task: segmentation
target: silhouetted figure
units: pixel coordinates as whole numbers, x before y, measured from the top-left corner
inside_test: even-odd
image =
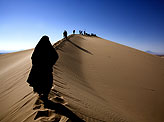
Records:
[[[86,33],[87,36],[90,36],[90,34]]]
[[[96,34],[91,33],[91,36],[96,36]]]
[[[63,33],[64,38],[68,39],[67,38],[67,33],[66,29]]]
[[[86,31],[84,31],[84,35],[86,35]]]
[[[56,61],[57,61],[58,57],[58,55],[56,51],[51,44],[48,36],[43,36],[38,43],[35,48],[31,58],[32,60],[32,68],[27,81],[33,88],[34,92],[36,92],[42,97],[47,99],[52,86],[53,81],[53,77],[52,74],[53,70],[52,68]]]
[[[75,34],[75,30],[73,30],[73,34]]]
[[[79,34],[83,35],[83,31],[79,30]]]

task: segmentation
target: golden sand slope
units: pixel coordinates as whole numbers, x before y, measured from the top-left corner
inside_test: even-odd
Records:
[[[59,54],[59,59],[54,67],[54,85],[50,94],[50,98],[53,102],[58,100],[54,98],[61,98],[57,101],[63,104],[84,120],[90,122],[94,121],[119,122],[127,121],[132,122],[160,122],[164,121],[163,112],[164,114],[164,99],[163,95],[164,91],[164,61],[162,58],[145,53],[119,44],[96,37],[90,37],[79,35],[71,35],[68,40],[61,40],[57,47],[57,51]],[[35,118],[37,111],[41,111],[42,108],[35,109],[37,96],[32,92],[32,88],[30,88],[26,82],[31,65],[30,57],[33,50],[28,50],[26,51],[4,55],[0,55],[0,103],[1,107],[0,112],[0,121],[4,122],[13,121],[31,121]],[[45,121],[52,120],[53,117],[52,110],[49,116]],[[45,120],[45,117],[41,117],[36,120]],[[61,120],[66,121],[67,119],[62,117]]]
[[[31,67],[31,63],[30,59],[32,52],[32,50],[28,50],[24,51],[13,53],[8,54],[0,55],[0,121],[5,122],[20,122],[29,118],[34,114],[34,111],[32,111],[33,104],[35,101],[34,95],[32,91],[32,87],[31,89],[26,82],[28,75],[29,72]]]

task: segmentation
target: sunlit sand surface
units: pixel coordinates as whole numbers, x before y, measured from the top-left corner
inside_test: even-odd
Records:
[[[60,111],[53,109],[45,104],[39,98],[37,94],[32,92],[33,90],[26,81],[28,77],[31,67],[31,56],[34,49],[13,53],[0,55],[0,122],[31,122],[35,121],[48,122],[54,121],[67,122],[71,122],[71,116],[73,114],[85,121],[90,122],[164,122],[164,99],[163,95],[164,91],[164,59],[120,44],[97,37],[92,37],[80,35],[70,35],[67,40],[64,39],[57,42],[54,46],[59,54],[59,58],[53,68],[53,86],[49,95],[49,100],[56,103],[53,107],[59,104],[61,107]],[[68,115],[71,111],[73,113]],[[66,110],[66,113],[62,112]]]

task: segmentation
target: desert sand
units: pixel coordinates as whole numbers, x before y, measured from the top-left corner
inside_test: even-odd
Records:
[[[50,92],[49,99],[54,102],[59,103],[67,108],[83,120],[87,122],[164,122],[164,99],[163,95],[164,91],[164,61],[162,58],[110,41],[97,37],[92,37],[80,35],[70,35],[67,40],[63,39],[57,42],[54,46],[59,54],[59,58],[53,69],[53,87]],[[18,52],[0,55],[0,122],[22,122],[45,121],[49,122],[54,121],[66,122],[70,121],[69,117],[50,109],[46,108],[41,100],[39,100],[38,96],[29,85],[26,81],[28,77],[31,67],[31,57],[33,49]]]

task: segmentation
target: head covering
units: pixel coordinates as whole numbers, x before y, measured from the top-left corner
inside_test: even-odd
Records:
[[[59,57],[58,56],[55,50],[51,44],[49,40],[49,37],[47,36],[43,36],[38,43],[35,48],[31,58],[32,60],[32,64],[35,65],[43,65],[43,66],[53,64],[50,62],[54,62],[54,57],[55,59]]]

